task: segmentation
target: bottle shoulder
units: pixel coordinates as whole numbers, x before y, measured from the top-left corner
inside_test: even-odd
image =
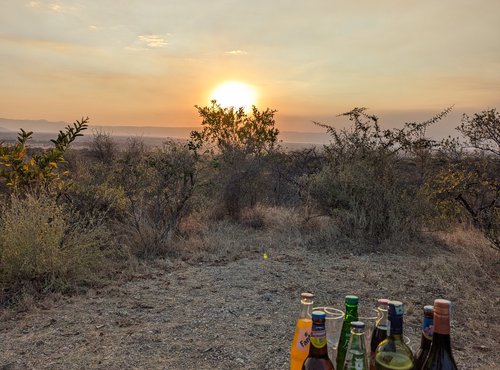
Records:
[[[436,370],[440,369],[447,370],[454,370],[458,369],[452,354],[445,350],[439,350],[441,351],[432,352],[430,353],[422,367],[422,369]]]
[[[388,337],[379,344],[376,349],[376,353],[385,352],[395,352],[403,354],[410,358],[414,362],[414,358],[413,353],[409,347],[401,340]]]

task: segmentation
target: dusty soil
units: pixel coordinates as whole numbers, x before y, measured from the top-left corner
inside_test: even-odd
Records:
[[[432,257],[424,251],[411,256],[388,253],[352,255],[344,252],[331,252],[287,246],[269,248],[267,261],[259,249],[248,249],[237,259],[230,261],[205,261],[187,262],[160,260],[142,267],[126,279],[75,297],[50,297],[24,312],[5,310],[0,313],[0,369],[288,369],[288,354],[298,310],[300,291],[316,292],[318,304],[340,306],[346,294],[353,293],[360,296],[360,304],[375,306],[376,298],[385,297],[404,301],[406,310],[405,328],[413,349],[418,348],[421,307],[432,302],[434,298],[443,297],[453,301],[452,335],[454,355],[461,369],[500,368],[499,342],[498,275],[484,271],[479,257],[464,262],[464,256],[457,257],[457,251],[447,250]]]

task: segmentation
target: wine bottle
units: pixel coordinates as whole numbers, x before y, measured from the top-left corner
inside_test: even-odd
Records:
[[[370,345],[370,370],[375,370],[375,355],[376,349],[381,342],[386,339],[387,335],[388,306],[389,300],[387,299],[379,299],[377,308],[379,317],[376,322],[375,327],[372,333]]]
[[[414,359],[411,349],[404,343],[403,336],[403,318],[404,312],[402,303],[398,301],[389,301],[388,309],[387,338],[379,344],[376,350],[375,361],[375,366],[376,370],[411,370],[414,366]]]
[[[428,356],[422,368],[426,370],[456,370],[457,366],[453,357],[451,348],[450,329],[450,316],[451,302],[444,299],[436,299],[434,302],[434,329],[430,351]]]
[[[424,314],[422,324],[421,345],[415,356],[415,370],[421,370],[423,365],[429,354],[431,346],[432,340],[433,331],[434,309],[432,305],[425,305],[424,308]]]

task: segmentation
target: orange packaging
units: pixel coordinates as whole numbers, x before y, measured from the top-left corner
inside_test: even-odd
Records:
[[[290,353],[290,370],[301,370],[303,363],[307,357],[309,352],[310,338],[311,333],[312,321],[310,318],[301,318],[297,320],[297,322],[294,337]]]

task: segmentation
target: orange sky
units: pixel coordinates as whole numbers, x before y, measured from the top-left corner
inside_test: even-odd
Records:
[[[404,116],[404,112],[416,116],[423,112],[436,112],[454,103],[457,114],[500,106],[500,23],[497,18],[500,13],[500,2],[488,0],[450,0],[432,1],[368,0],[256,1],[216,0],[205,2],[192,0],[174,1],[102,0],[68,1],[5,1],[0,12],[0,118],[39,119],[71,121],[88,114],[94,124],[193,126],[200,122],[194,105],[207,105],[213,88],[228,79],[250,83],[258,93],[257,107],[263,109],[268,107],[279,110],[276,116],[280,129],[311,131],[311,120],[331,120],[336,115],[357,106],[368,106],[371,113]]]

